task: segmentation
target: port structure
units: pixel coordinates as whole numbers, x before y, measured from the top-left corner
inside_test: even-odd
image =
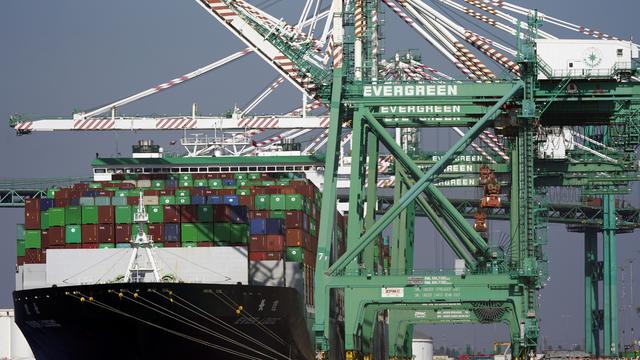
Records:
[[[602,71],[559,71],[538,57],[538,39],[555,40],[553,35],[539,29],[543,16],[546,22],[599,39],[618,40],[609,35],[505,2],[464,0],[472,8],[447,0],[439,1],[451,9],[516,36],[516,50],[466,30],[421,0],[375,0],[333,1],[329,10],[308,15],[314,1],[308,0],[298,26],[291,26],[242,0],[196,0],[198,4],[247,45],[247,49],[222,60],[228,62],[253,51],[280,73],[273,86],[287,80],[313,102],[284,116],[245,117],[247,110],[224,117],[199,117],[194,106],[191,117],[149,118],[117,118],[116,108],[213,70],[216,63],[141,93],[65,120],[12,118],[10,122],[19,134],[48,130],[203,129],[243,129],[252,136],[266,129],[322,129],[326,151],[316,277],[314,336],[319,359],[337,350],[329,348],[329,310],[336,296],[344,299],[344,356],[349,359],[369,358],[375,345],[376,325],[381,317],[389,322],[389,358],[408,358],[414,323],[507,323],[510,333],[514,358],[534,357],[538,342],[537,295],[547,277],[545,252],[547,222],[556,220],[585,233],[585,323],[586,350],[593,354],[610,356],[618,353],[616,289],[616,233],[634,230],[638,223],[633,210],[617,208],[615,196],[629,192],[629,183],[638,179],[638,164],[635,151],[640,141],[640,101],[635,63],[621,63]],[[458,80],[422,64],[412,53],[398,54],[391,60],[382,59],[382,23],[379,18],[384,4],[462,71],[468,80]],[[415,216],[426,216],[461,261],[453,271],[423,272],[414,269]],[[465,200],[455,204],[436,185],[446,184],[447,169],[458,163],[469,146],[487,160],[478,171],[486,192],[479,204]],[[338,174],[345,137],[350,128],[351,150],[346,253],[339,255],[334,240]],[[462,138],[427,165],[420,159],[419,131],[439,127],[452,128]],[[578,188],[584,196],[602,200],[597,206],[560,206],[548,203],[548,188]],[[494,246],[485,234],[483,220],[499,217],[510,220],[509,249]],[[376,204],[382,200],[375,186],[388,167],[380,167],[380,158],[393,165],[394,196],[378,217]],[[478,59],[458,38],[498,64],[507,74],[498,76]],[[383,232],[391,230],[390,262],[384,263],[379,257]],[[300,31],[321,18],[328,19],[319,39]],[[561,138],[567,151],[559,156],[546,154],[545,145]],[[295,118],[315,107],[328,107],[328,115]],[[603,261],[598,263],[597,232],[603,232]],[[603,281],[603,310],[598,310],[598,281]],[[293,131],[269,138],[267,142],[297,135]],[[475,227],[467,221],[471,208],[477,214]],[[586,62],[597,63],[597,52],[590,53]],[[506,12],[529,16],[525,22]],[[112,116],[98,116],[110,111]]]

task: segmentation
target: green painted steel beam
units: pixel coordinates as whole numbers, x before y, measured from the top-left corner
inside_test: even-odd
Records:
[[[345,265],[361,252],[367,245],[387,227],[392,220],[422,192],[434,181],[436,176],[458,155],[471,143],[484,128],[487,122],[495,117],[501,107],[521,90],[525,83],[517,82],[508,93],[503,96],[485,115],[482,120],[475,125],[451,148],[446,152],[442,159],[426,172],[406,194],[401,198],[399,203],[395,205],[372,226],[364,235],[360,240],[356,248],[348,251],[335,262],[327,271],[328,274],[333,275],[339,270],[343,270]],[[376,121],[369,119],[370,124],[375,126]]]

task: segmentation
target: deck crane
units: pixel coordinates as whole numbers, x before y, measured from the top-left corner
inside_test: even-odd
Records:
[[[537,292],[546,282],[544,244],[547,215],[586,214],[584,209],[555,208],[546,200],[548,188],[578,187],[585,196],[600,196],[604,205],[597,215],[602,219],[574,229],[585,232],[588,257],[597,256],[597,231],[603,232],[605,278],[599,278],[591,260],[591,292],[587,303],[586,347],[591,353],[609,355],[616,353],[617,340],[615,310],[615,233],[635,228],[637,217],[624,224],[615,205],[615,195],[627,192],[629,182],[638,180],[638,165],[635,152],[640,140],[640,100],[637,96],[637,71],[634,65],[616,64],[609,72],[559,76],[535,54],[537,39],[557,39],[553,34],[539,30],[541,17],[534,11],[499,0],[463,0],[478,11],[452,0],[432,0],[516,37],[517,49],[457,24],[422,0],[380,0],[459,69],[469,81],[458,81],[414,59],[399,58],[383,61],[380,40],[379,1],[332,1],[330,9],[322,14],[327,20],[319,39],[313,37],[320,2],[307,1],[298,26],[292,26],[243,0],[195,0],[203,8],[305,95],[330,108],[329,116],[307,116],[294,126],[295,116],[266,117],[198,118],[196,122],[181,119],[128,119],[141,129],[180,127],[240,129],[247,133],[272,128],[286,131],[261,141],[266,147],[283,137],[319,128],[322,132],[306,150],[311,151],[326,142],[325,172],[316,282],[314,335],[319,359],[329,355],[329,293],[338,291],[345,299],[344,357],[356,359],[370,355],[374,346],[374,323],[385,313],[390,334],[403,334],[389,340],[389,357],[408,358],[413,324],[445,322],[433,314],[416,320],[413,313],[427,305],[470,315],[463,322],[507,322],[511,334],[513,357],[522,358],[534,355],[538,337]],[[474,175],[486,166],[492,175],[492,195],[498,184],[511,195],[499,208],[486,208],[487,219],[499,215],[511,221],[508,254],[486,241],[465,219],[482,207],[477,200],[454,204],[435,186],[460,167]],[[459,258],[464,260],[464,268],[450,275],[416,272],[413,265],[414,219],[417,213],[426,216]],[[418,128],[450,127],[461,137],[450,149],[425,164],[423,154],[408,154],[405,139]],[[340,164],[347,159],[350,169],[348,204],[349,219],[347,252],[336,258],[331,258]],[[387,227],[393,229],[391,265],[383,271],[372,255],[376,240]],[[612,36],[545,15],[547,22],[596,38],[616,40]],[[376,209],[378,194],[372,184],[382,181],[394,185],[393,201]],[[598,303],[589,302],[602,279],[604,283],[603,322],[595,326]],[[13,126],[21,132],[44,130],[44,122],[19,122],[14,117]],[[485,57],[509,71],[509,78],[502,79],[478,58]],[[478,152],[481,163],[464,164],[466,146]],[[399,129],[400,144],[386,131],[389,127]],[[352,156],[339,158],[348,142]],[[526,21],[497,9],[528,16]],[[316,17],[302,25],[312,8]],[[57,130],[73,130],[72,122]],[[381,177],[393,170],[393,179]],[[380,144],[390,153],[381,155]],[[470,180],[465,186],[479,186]]]

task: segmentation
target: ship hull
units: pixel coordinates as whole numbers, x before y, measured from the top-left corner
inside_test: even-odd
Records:
[[[312,347],[299,293],[293,288],[238,285],[168,283],[141,283],[137,284],[105,284],[33,289],[14,292],[15,319],[30,345],[37,359],[205,359],[313,359]]]

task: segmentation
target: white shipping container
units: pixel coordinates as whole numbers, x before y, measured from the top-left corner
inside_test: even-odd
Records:
[[[417,338],[413,339],[412,346],[413,359],[418,360],[433,360],[433,343],[431,338],[421,339]]]
[[[615,69],[631,69],[632,58],[638,58],[638,48],[630,41],[598,40],[556,39],[537,39],[536,44],[538,57],[541,61],[541,66],[551,72],[551,77],[543,71],[539,71],[539,79],[570,77],[603,77],[612,74]]]

